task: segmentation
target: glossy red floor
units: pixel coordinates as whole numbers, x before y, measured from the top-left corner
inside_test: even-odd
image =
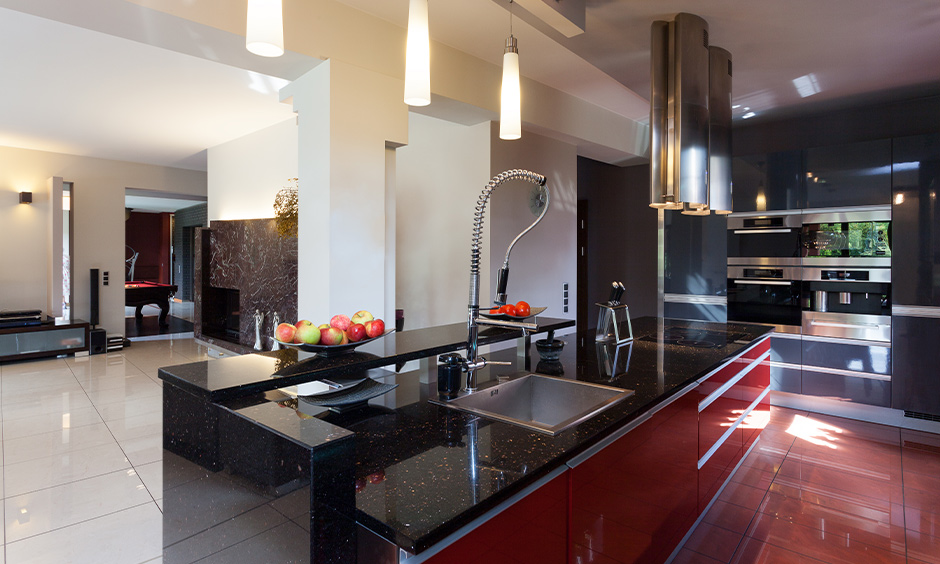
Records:
[[[940,563],[940,435],[919,432],[775,407],[759,442],[680,551],[675,563],[883,563]]]

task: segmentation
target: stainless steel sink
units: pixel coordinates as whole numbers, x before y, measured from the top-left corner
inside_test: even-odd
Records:
[[[633,391],[590,383],[535,374],[530,374],[505,382],[446,401],[431,399],[432,403],[521,426],[550,435],[554,435],[577,423],[585,420],[633,394]]]

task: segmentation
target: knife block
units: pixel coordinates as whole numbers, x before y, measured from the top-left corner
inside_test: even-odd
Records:
[[[632,325],[630,319],[628,307],[624,304],[610,304],[596,303],[600,308],[598,319],[596,337],[596,342],[612,342],[617,344],[621,344],[633,341]]]

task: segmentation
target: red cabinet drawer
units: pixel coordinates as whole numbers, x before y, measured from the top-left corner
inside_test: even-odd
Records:
[[[743,432],[740,427],[733,430],[731,434],[714,452],[699,470],[698,487],[699,512],[703,511],[733,470],[743,455]]]

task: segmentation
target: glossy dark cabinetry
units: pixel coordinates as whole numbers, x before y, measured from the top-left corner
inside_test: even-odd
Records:
[[[797,334],[795,338],[774,335],[771,339],[771,349],[770,384],[772,390],[797,394],[801,393],[801,381],[802,347],[801,340]]]
[[[891,139],[882,139],[873,141],[806,149],[804,154],[805,174],[805,208],[840,208],[865,205],[886,205],[891,203]]]
[[[940,200],[936,197],[940,187],[940,134],[935,134],[894,139],[892,192],[893,243],[892,250],[892,300],[894,304],[940,307],[940,279],[935,273],[940,271]]]
[[[565,564],[567,547],[568,503],[568,476],[566,471],[540,487],[427,560],[426,564],[476,564],[484,562],[511,562],[515,564]]]
[[[884,407],[891,407],[891,394],[892,348],[882,345],[865,345],[820,341],[804,335],[802,341],[802,394],[819,396]]]
[[[733,212],[743,212],[799,209],[803,207],[802,160],[802,151],[796,150],[765,154],[749,155],[734,158],[732,163],[733,197]]]
[[[725,240],[727,231],[727,216],[714,215],[704,216],[690,216],[675,212],[666,212],[665,217],[665,293],[718,296],[724,295],[726,290],[727,248]]]
[[[937,343],[940,332],[940,319],[916,317],[896,316],[892,321],[893,358],[895,378],[893,383],[892,400],[892,408],[940,416],[940,369],[940,348]]]

